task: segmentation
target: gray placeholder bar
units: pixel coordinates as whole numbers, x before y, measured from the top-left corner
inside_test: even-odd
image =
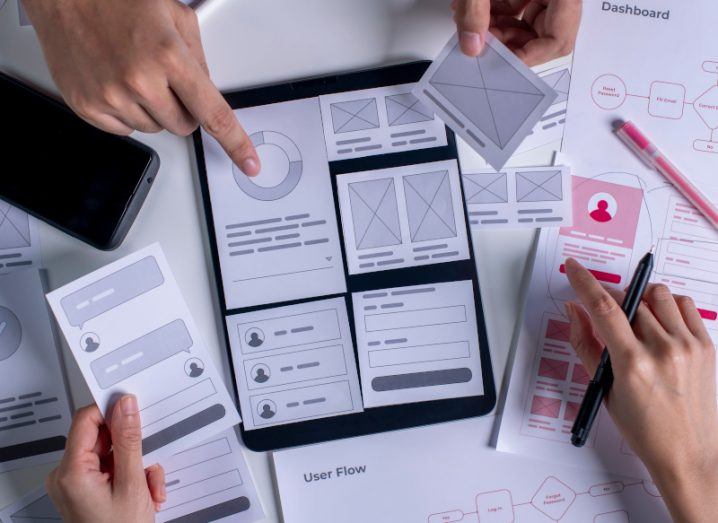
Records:
[[[226,412],[224,406],[220,404],[214,404],[206,409],[194,414],[183,420],[143,439],[142,444],[142,450],[144,456],[171,443],[197,431],[204,427],[224,418]]]
[[[378,392],[396,390],[463,383],[468,383],[472,378],[472,371],[468,368],[457,368],[431,371],[427,371],[398,375],[380,376],[373,379],[371,383],[373,390]]]

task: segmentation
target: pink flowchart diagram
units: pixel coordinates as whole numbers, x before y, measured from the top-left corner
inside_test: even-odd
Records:
[[[427,523],[512,523],[520,521],[545,521],[545,518],[557,522],[582,521],[596,523],[628,523],[639,520],[632,516],[630,507],[619,508],[603,502],[606,496],[621,496],[657,498],[661,497],[655,485],[648,481],[625,481],[619,480],[592,485],[586,490],[578,492],[555,476],[547,476],[540,484],[530,500],[514,500],[511,490],[502,489],[478,493],[475,498],[475,510],[468,512],[458,509],[428,515]]]
[[[706,60],[701,64],[701,68],[712,82],[705,82],[709,85],[705,90],[697,94],[693,100],[688,100],[686,87],[679,83],[656,80],[650,83],[648,95],[629,92],[625,82],[622,78],[614,74],[602,74],[595,79],[591,87],[591,94],[593,102],[603,110],[614,110],[620,108],[630,97],[647,100],[647,111],[652,117],[673,120],[680,120],[691,112],[688,106],[692,106],[693,112],[709,130],[708,139],[696,138],[693,142],[693,147],[696,151],[710,153],[718,153],[718,61]]]

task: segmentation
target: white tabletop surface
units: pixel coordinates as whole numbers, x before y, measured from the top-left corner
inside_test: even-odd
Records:
[[[221,89],[232,89],[314,75],[435,57],[454,29],[447,0],[301,0],[247,1],[211,0],[201,14],[202,36],[212,77]],[[138,134],[134,136],[155,149],[161,157],[161,172],[128,238],[118,250],[108,253],[97,251],[44,225],[41,229],[44,262],[52,289],[157,240],[165,251],[190,309],[219,365],[224,353],[203,215],[196,183],[196,166],[189,141],[164,132],[156,135]],[[501,383],[521,301],[521,284],[535,231],[531,230],[504,232],[481,232],[475,236],[483,298],[497,383]],[[0,69],[54,93],[55,88],[46,67],[33,28],[19,26],[16,0],[0,1]],[[269,522],[281,521],[279,504],[271,472],[269,453],[246,452]],[[52,466],[48,465],[0,475],[0,507],[4,506],[41,483]],[[92,401],[75,363],[66,350],[65,354],[73,397],[76,407]],[[540,150],[527,160],[538,165],[550,161],[551,151]]]

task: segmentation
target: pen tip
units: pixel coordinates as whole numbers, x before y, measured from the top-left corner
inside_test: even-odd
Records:
[[[651,254],[653,254],[655,250],[655,244],[653,244],[650,249],[649,252]]]

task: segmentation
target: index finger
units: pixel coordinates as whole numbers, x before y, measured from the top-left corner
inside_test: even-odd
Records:
[[[232,110],[210,79],[197,62],[191,57],[187,57],[170,80],[170,86],[189,112],[198,120],[200,125],[212,136],[216,139],[235,164],[248,176],[254,176],[260,173],[260,162],[253,144],[235,116]]]
[[[574,259],[570,258],[565,261],[565,271],[571,285],[577,296],[588,312],[597,333],[607,345],[612,355],[633,348],[637,340],[625,315],[621,308],[615,300],[601,285],[590,272]]]
[[[76,412],[71,425],[66,444],[65,456],[73,459],[88,453],[94,453],[100,432],[100,428],[104,423],[103,417],[97,405],[94,404],[80,409]]]

